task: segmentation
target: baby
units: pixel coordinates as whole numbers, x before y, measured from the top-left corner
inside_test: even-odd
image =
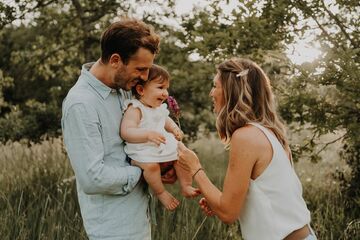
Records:
[[[183,138],[183,133],[181,130],[169,116],[166,104],[162,103],[167,100],[170,77],[169,73],[163,68],[155,64],[150,68],[148,80],[139,82],[133,90],[136,99],[125,101],[126,110],[122,120],[120,133],[122,138],[126,141],[125,151],[132,160],[132,164],[138,166],[143,169],[143,176],[155,194],[167,210],[173,210],[179,205],[179,201],[165,189],[161,179],[161,171],[159,163],[170,162],[177,160],[177,143]],[[199,190],[192,187],[192,182],[191,175],[184,170],[175,162],[174,167],[180,183],[182,194],[186,197],[193,197],[200,194]]]

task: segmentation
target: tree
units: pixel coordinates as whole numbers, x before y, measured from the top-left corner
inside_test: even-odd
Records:
[[[110,20],[119,13],[127,11],[129,7],[128,2],[118,1],[100,1],[74,0],[67,2],[57,0],[41,1],[26,1],[18,1],[16,6],[0,5],[5,11],[6,18],[1,18],[0,45],[2,52],[0,63],[3,79],[12,79],[12,85],[7,84],[2,90],[4,104],[0,105],[0,140],[5,141],[9,139],[16,140],[23,138],[38,140],[45,134],[54,136],[60,134],[61,102],[67,92],[77,79],[81,64],[87,61],[97,59],[99,55],[98,41],[104,25],[108,25]],[[11,24],[14,20],[24,20],[20,25]]]
[[[0,125],[0,137],[3,141],[9,139],[15,140],[24,137],[36,140],[44,134],[55,135],[59,134],[61,101],[78,76],[79,68],[83,62],[96,59],[99,55],[98,42],[102,30],[118,13],[133,14],[137,7],[131,7],[127,1],[97,1],[90,3],[85,0],[74,0],[67,2],[57,0],[37,1],[21,1],[10,11],[13,15],[8,19],[24,19],[27,13],[32,13],[31,20],[17,27],[9,21],[2,22],[2,34],[8,36],[0,39],[0,47],[5,51],[0,60],[4,75],[13,79],[13,86],[3,89],[4,99],[8,104],[2,107]],[[269,66],[269,72],[278,72],[277,67],[273,66],[274,61],[266,62],[270,52],[276,52],[285,36],[282,22],[277,20],[280,11],[273,13],[274,8],[266,6],[258,9],[255,1],[250,1],[231,16],[226,16],[219,5],[222,1],[215,1],[209,6],[212,16],[206,11],[199,10],[193,17],[187,16],[183,17],[182,29],[178,29],[164,23],[163,18],[179,18],[173,10],[174,1],[167,1],[165,5],[162,1],[151,2],[159,9],[163,9],[156,14],[145,12],[143,16],[144,21],[153,24],[162,36],[161,51],[155,62],[167,66],[172,76],[171,92],[179,101],[183,110],[183,130],[192,138],[196,137],[199,126],[213,127],[213,121],[208,94],[215,71],[214,64],[231,55],[251,55]],[[198,53],[201,58],[197,60],[191,60],[191,56]],[[140,5],[148,4],[146,0],[136,2]],[[8,131],[9,127],[15,131]],[[20,13],[15,9],[21,9]]]
[[[322,57],[311,63],[298,66],[299,74],[293,80],[293,85],[281,110],[283,117],[290,122],[299,122],[303,124],[311,124],[314,134],[307,145],[299,150],[312,151],[317,139],[323,134],[341,132],[340,136],[333,141],[324,144],[322,148],[313,154],[312,158],[316,160],[320,151],[335,141],[342,141],[344,145],[341,155],[346,161],[351,169],[351,173],[349,177],[339,174],[343,181],[343,189],[347,196],[347,204],[352,216],[359,216],[360,212],[359,204],[360,200],[360,130],[359,126],[360,118],[360,80],[360,52],[359,45],[360,23],[358,19],[360,12],[360,5],[358,1],[337,1],[327,4],[322,0],[314,1],[298,1],[291,3],[301,18],[308,22],[312,23],[296,31],[300,34],[308,31],[319,32],[317,39],[321,44],[324,53]],[[312,25],[312,30],[308,28]]]
[[[288,34],[285,27],[291,16],[285,18],[289,5],[281,3],[275,5],[267,4],[267,0],[263,6],[258,6],[258,1],[253,1],[245,1],[229,15],[224,13],[221,6],[226,1],[214,1],[205,9],[194,9],[191,15],[182,16],[181,22],[182,30],[172,33],[174,45],[182,46],[176,52],[171,48],[172,59],[167,59],[163,64],[171,63],[170,68],[173,74],[176,93],[180,99],[181,103],[188,102],[188,98],[192,100],[186,109],[191,113],[188,117],[193,119],[190,123],[197,128],[198,125],[205,125],[207,129],[214,129],[214,119],[211,113],[210,99],[208,95],[212,85],[213,78],[216,73],[215,66],[225,59],[231,57],[248,57],[260,63],[274,81],[275,85],[283,84],[284,74],[289,69],[289,61],[282,52],[284,41],[289,40]],[[190,59],[195,55],[198,59]]]

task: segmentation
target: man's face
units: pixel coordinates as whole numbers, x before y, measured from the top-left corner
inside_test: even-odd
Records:
[[[116,86],[125,90],[129,90],[136,85],[137,82],[141,79],[146,81],[148,77],[150,67],[152,66],[155,55],[151,53],[148,49],[143,48],[139,48],[137,52],[130,58],[127,64],[123,64],[116,73],[114,79],[114,83]]]

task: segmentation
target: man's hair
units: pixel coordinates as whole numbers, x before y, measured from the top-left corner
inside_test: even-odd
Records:
[[[154,31],[152,26],[148,25],[141,21],[133,19],[125,19],[112,23],[105,31],[102,35],[101,40],[101,59],[103,63],[108,63],[112,54],[116,53],[120,55],[121,59],[124,64],[127,64],[130,58],[137,52],[139,48],[143,48],[148,49],[151,53],[155,54],[159,52],[160,37]]]
[[[132,92],[138,100],[140,97],[140,96],[136,90],[136,86],[139,85],[144,86],[150,82],[156,79],[160,82],[158,83],[162,83],[166,81],[170,81],[170,75],[166,69],[158,65],[154,64],[153,64],[149,70],[148,80],[146,81],[141,80],[132,88]]]

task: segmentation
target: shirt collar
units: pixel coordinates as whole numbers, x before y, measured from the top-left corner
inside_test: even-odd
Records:
[[[116,93],[116,90],[109,87],[102,82],[98,79],[91,73],[89,71],[91,67],[95,62],[90,62],[92,63],[87,63],[82,66],[81,74],[86,76],[86,80],[89,85],[98,93],[99,93],[102,98],[105,99],[109,96],[110,93]]]

